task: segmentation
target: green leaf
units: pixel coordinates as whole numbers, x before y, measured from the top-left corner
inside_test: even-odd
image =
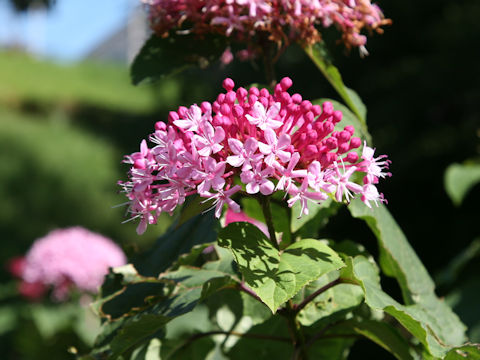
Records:
[[[455,205],[459,206],[462,202],[470,189],[480,182],[480,163],[466,163],[464,164],[453,164],[448,167],[445,173],[444,183],[446,191]]]
[[[165,38],[159,37],[154,34],[148,39],[136,57],[131,67],[131,76],[132,82],[136,85],[144,81],[151,82],[168,75],[180,72],[191,66],[198,66],[204,69],[217,59],[218,59],[227,46],[226,38],[212,35],[199,36],[192,34],[172,34]]]
[[[422,309],[422,315],[428,318],[430,328],[443,344],[460,345],[465,339],[465,327],[456,315],[445,302],[441,301],[435,294],[433,281],[414,251],[403,233],[384,205],[369,210],[358,198],[349,205],[349,209],[353,216],[365,220],[377,238],[380,250],[380,265],[385,274],[396,278],[402,291],[404,300],[407,305],[413,304],[418,309]]]
[[[445,360],[480,360],[480,345],[478,344],[473,344],[469,345],[466,345],[450,350],[445,358]]]
[[[233,223],[219,232],[218,244],[231,250],[247,285],[253,290],[270,309],[274,313],[285,302],[293,297],[303,286],[329,272],[343,267],[343,262],[335,252],[322,242],[311,239],[301,240],[289,246],[281,253],[276,249],[258,228],[248,223]]]
[[[304,308],[297,316],[298,321],[305,326],[309,326],[320,320],[325,325],[333,321],[337,321],[338,317],[350,311],[362,303],[364,298],[363,290],[360,286],[353,284],[338,284],[319,295]],[[338,278],[338,274],[333,272],[323,276],[319,279],[311,283],[305,287],[305,292],[304,297],[308,296],[316,290],[324,286],[328,283]],[[330,317],[332,319],[326,319]],[[334,314],[337,316],[332,316]]]
[[[328,222],[330,217],[336,214],[338,210],[342,205],[329,198],[320,204],[318,204],[313,202],[309,203],[309,215],[304,215],[299,218],[296,215],[300,213],[301,207],[300,202],[296,202],[292,207],[291,230],[295,237],[307,238],[310,237],[316,237],[319,230],[325,226]]]
[[[399,321],[404,327],[424,345],[426,350],[433,356],[438,357],[443,357],[450,348],[462,344],[464,339],[463,332],[459,333],[458,324],[458,319],[454,317],[456,323],[450,324],[446,323],[444,318],[442,319],[442,312],[452,311],[444,303],[439,301],[434,295],[423,303],[406,306],[399,303],[383,291],[380,286],[380,281],[378,270],[373,263],[361,256],[357,256],[353,260],[347,261],[347,267],[353,267],[353,276],[363,288],[365,295],[365,301],[367,305],[374,309],[381,310],[389,314]]]
[[[293,352],[293,348],[287,326],[285,320],[279,316],[272,316],[269,320],[253,327],[246,333],[249,337],[241,337],[238,341],[227,353],[228,358],[232,360],[259,359],[290,359]],[[256,334],[261,338],[254,338]],[[272,337],[271,339],[266,337]],[[284,341],[279,340],[284,339]]]
[[[133,349],[149,339],[162,330],[168,319],[162,316],[148,314],[143,316],[138,319],[134,319],[119,331],[111,343],[111,347],[112,353],[111,358],[114,359],[126,352]]]
[[[149,343],[145,345],[141,348],[136,349],[132,354],[131,360],[161,360],[160,354],[161,346],[161,342],[158,338],[153,338]]]
[[[348,207],[353,217],[363,219],[368,225],[377,238],[380,250],[380,264],[383,271],[387,276],[395,277],[399,283],[404,299],[407,304],[418,302],[419,297],[433,293],[434,289],[434,284],[427,271],[414,251],[400,228],[388,211],[384,205],[370,209],[358,199],[350,203]]]
[[[359,97],[353,90],[346,87],[338,70],[332,63],[330,55],[329,55],[324,43],[318,43],[304,47],[305,52],[334,88],[360,121],[366,131],[366,108],[365,106]]]

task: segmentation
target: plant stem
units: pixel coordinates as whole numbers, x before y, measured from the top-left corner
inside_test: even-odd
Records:
[[[242,283],[238,284],[238,288],[241,292],[242,291],[251,296],[260,302],[263,303],[263,302],[257,294],[251,289],[244,285],[243,281]]]
[[[270,207],[270,199],[268,196],[260,195],[257,198],[262,208],[263,213],[269,233],[270,240],[276,249],[279,250],[279,245],[277,241],[274,227],[273,220]]]
[[[293,310],[297,313],[301,311],[304,307],[316,297],[322,293],[326,291],[332,287],[343,282],[341,278],[337,278],[337,279],[329,283],[317,290],[302,301],[301,303],[294,305]]]
[[[308,355],[306,349],[305,338],[301,326],[296,318],[296,313],[294,310],[294,306],[291,300],[287,304],[286,311],[281,314],[286,317],[287,321],[292,337],[294,344],[294,352],[292,356],[292,360],[308,360]]]

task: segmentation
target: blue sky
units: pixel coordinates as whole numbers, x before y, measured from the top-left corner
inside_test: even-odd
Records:
[[[8,1],[0,0],[0,45],[19,43],[24,45],[33,52],[62,61],[74,61],[80,59],[90,51],[95,45],[121,27],[126,22],[129,11],[140,4],[140,0],[58,0],[52,9],[46,13],[32,12],[22,15],[15,14],[8,3]]]

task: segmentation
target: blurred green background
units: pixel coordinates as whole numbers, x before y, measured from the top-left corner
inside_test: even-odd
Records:
[[[215,64],[205,71],[191,70],[153,85],[131,86],[126,65],[85,61],[77,64],[63,65],[37,59],[18,51],[0,51],[0,209],[1,263],[26,252],[33,241],[55,228],[80,225],[108,236],[120,243],[131,258],[151,244],[168,225],[168,218],[139,238],[132,223],[122,224],[125,208],[111,208],[125,202],[115,182],[126,177],[127,166],[121,164],[122,155],[137,151],[140,141],[152,131],[154,122],[165,118],[169,110],[205,100],[213,101],[224,77],[233,77],[238,87],[264,81],[260,66],[248,63],[234,63],[224,67]],[[444,189],[444,172],[451,163],[480,158],[480,46],[480,4],[477,0],[409,1],[381,1],[382,10],[395,22],[382,34],[368,39],[369,58],[361,59],[355,51],[346,56],[342,46],[335,45],[336,33],[326,31],[325,38],[333,49],[334,57],[347,85],[358,92],[368,107],[368,125],[379,153],[389,154],[393,176],[380,186],[389,202],[388,206],[427,268],[438,279],[439,295],[445,296],[470,329],[471,340],[480,341],[480,310],[476,301],[480,293],[480,252],[473,246],[466,251],[471,255],[460,267],[448,267],[453,259],[479,237],[479,211],[480,189],[478,185],[471,190],[461,205],[455,207]],[[73,344],[81,351],[91,341],[70,305],[63,305],[55,323],[49,315],[55,307],[51,303],[30,305],[18,297],[11,277],[3,267],[0,273],[0,351],[2,359],[69,359],[66,349]],[[278,77],[289,76],[295,81],[292,91],[301,93],[305,99],[337,96],[299,48],[291,47],[277,66]],[[371,253],[376,253],[375,241],[363,225],[342,212],[331,221],[324,235],[360,240]],[[359,341],[352,350],[352,359],[369,357],[387,359],[388,355],[365,341]],[[386,278],[383,283],[389,292],[398,293],[396,283]]]

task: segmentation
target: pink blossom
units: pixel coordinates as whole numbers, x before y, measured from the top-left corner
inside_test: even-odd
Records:
[[[258,148],[258,142],[255,138],[251,137],[246,140],[244,145],[239,139],[228,139],[228,142],[230,149],[234,155],[228,156],[226,160],[231,166],[238,167],[242,166],[242,171],[250,170],[252,167],[251,162],[255,163],[259,161],[263,158],[262,154],[254,154]]]
[[[234,57],[232,53],[230,48],[228,47],[222,54],[220,58],[222,64],[227,65],[231,63],[233,61]]]
[[[206,201],[213,200],[213,204],[215,208],[215,215],[218,219],[221,215],[224,205],[227,205],[229,209],[235,212],[240,212],[240,206],[236,202],[231,199],[231,196],[240,190],[241,190],[241,186],[237,185],[228,190],[220,190],[216,193],[211,193],[207,192],[201,195],[207,197]]]
[[[259,150],[266,156],[264,162],[269,166],[281,166],[277,160],[277,158],[284,163],[290,161],[291,153],[285,150],[290,147],[291,140],[289,134],[281,134],[278,139],[275,131],[271,128],[265,128],[264,131],[264,135],[267,145],[259,141]]]
[[[247,113],[246,117],[250,123],[257,126],[262,130],[266,130],[267,128],[276,129],[282,126],[282,122],[274,119],[276,118],[279,112],[280,108],[280,103],[276,103],[267,109],[259,102],[256,102],[253,107],[252,115]]]
[[[202,35],[206,33],[221,34],[237,42],[245,42],[249,47],[255,45],[258,38],[268,38],[276,44],[287,45],[292,42],[299,42],[303,44],[312,44],[322,40],[321,29],[333,26],[341,33],[341,37],[347,48],[354,47],[360,47],[362,54],[366,53],[365,45],[366,37],[362,35],[365,31],[382,33],[382,26],[390,24],[390,20],[385,19],[380,8],[369,0],[352,1],[348,0],[280,0],[276,1],[258,0],[210,0],[206,1],[190,0],[143,0],[147,5],[152,29],[160,36],[166,36],[171,32],[179,30]],[[223,63],[228,63],[232,58],[227,49],[222,57]]]
[[[299,200],[301,205],[301,210],[299,215],[299,219],[303,214],[308,215],[309,213],[308,204],[308,200],[312,200],[318,203],[327,199],[328,195],[322,192],[308,192],[308,180],[309,179],[305,178],[302,183],[300,189],[295,186],[290,186],[288,190],[289,194],[293,196],[287,202],[289,207],[292,207]]]
[[[215,128],[209,123],[207,122],[202,126],[203,134],[199,135],[194,135],[194,143],[198,150],[198,154],[202,156],[207,157],[220,151],[224,147],[220,143],[224,140],[225,136],[225,131],[220,127]]]
[[[353,196],[351,192],[358,193],[362,193],[362,186],[354,182],[350,181],[350,178],[357,169],[355,166],[351,166],[348,170],[345,169],[345,165],[343,163],[343,174],[338,165],[336,161],[334,164],[334,172],[329,173],[328,180],[330,183],[337,186],[335,197],[339,203],[342,199],[344,194],[348,202]]]
[[[42,238],[36,240],[27,254],[22,278],[29,283],[39,283],[53,287],[53,296],[60,301],[66,298],[71,287],[81,291],[96,292],[103,281],[103,276],[108,273],[108,268],[122,265],[126,263],[126,258],[121,249],[111,240],[99,234],[91,232],[81,227],[74,227],[54,230]]]
[[[369,183],[378,183],[378,178],[384,178],[388,176],[392,176],[390,172],[384,172],[385,169],[388,169],[390,162],[389,160],[383,160],[387,157],[384,155],[374,158],[374,154],[375,150],[367,146],[365,142],[361,157],[363,160],[358,166],[366,173],[366,177]]]
[[[268,166],[262,169],[263,164],[260,162],[251,170],[245,171],[241,173],[240,178],[243,183],[246,184],[246,192],[250,194],[255,194],[259,192],[265,195],[270,195],[273,191],[275,186],[269,178],[272,173],[272,168],[268,167]]]
[[[197,131],[200,127],[202,123],[202,118],[201,109],[196,105],[192,105],[189,110],[186,111],[185,114],[186,119],[180,119],[173,121],[176,126],[183,129],[187,131]]]
[[[235,85],[232,79],[225,79],[223,85],[226,91],[220,94],[212,104],[205,102],[200,106],[183,107],[169,113],[169,124],[157,123],[153,134],[149,137],[154,146],[150,150],[142,140],[141,151],[125,157],[125,162],[131,166],[128,181],[120,183],[126,194],[132,219],[139,219],[137,233],[143,233],[149,225],[156,223],[159,215],[163,212],[172,213],[192,193],[214,202],[215,216],[220,217],[224,207],[240,212],[239,206],[231,197],[234,193],[270,195],[275,191],[282,191],[284,196],[291,196],[287,203],[291,206],[299,200],[302,207],[301,214],[308,214],[308,200],[319,202],[331,196],[340,202],[359,195],[366,204],[383,202],[383,195],[378,193],[374,185],[379,179],[391,175],[386,172],[390,163],[384,156],[374,157],[373,151],[365,142],[361,160],[355,150],[362,145],[359,138],[353,137],[355,130],[353,126],[340,127],[342,113],[333,109],[332,103],[324,102],[321,107],[303,99],[299,94],[290,95],[287,90],[293,85],[289,78],[284,78],[276,86],[272,95],[267,89],[250,88],[234,90]]]

